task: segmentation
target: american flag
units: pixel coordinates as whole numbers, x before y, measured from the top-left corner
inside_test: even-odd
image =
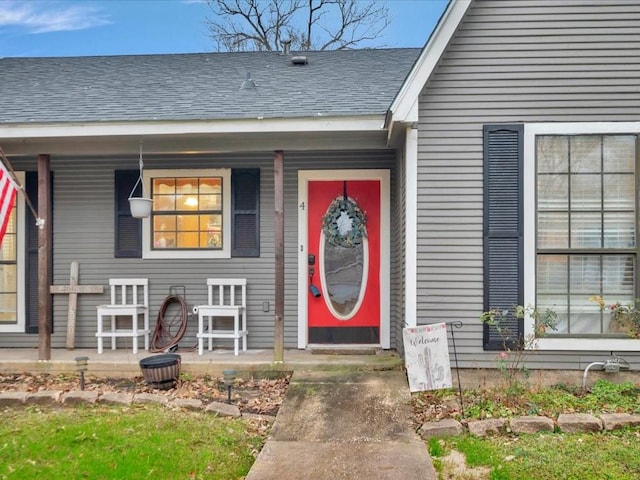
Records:
[[[0,246],[4,238],[15,202],[18,187],[13,178],[5,166],[4,163],[0,161]]]

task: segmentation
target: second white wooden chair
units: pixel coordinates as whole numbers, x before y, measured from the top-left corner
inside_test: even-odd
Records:
[[[96,334],[99,354],[103,353],[103,341],[105,337],[111,338],[111,349],[116,350],[116,337],[132,337],[132,347],[134,355],[138,350],[138,337],[144,337],[144,349],[149,351],[149,332],[148,279],[123,278],[125,279],[109,279],[111,293],[110,304],[101,305],[97,306],[97,330]],[[117,328],[117,317],[128,317],[131,322],[131,328]],[[110,329],[104,329],[104,317],[110,317]],[[143,317],[143,326],[139,326],[140,316]]]
[[[242,338],[242,350],[246,351],[247,345],[246,286],[246,279],[207,278],[208,304],[197,306],[198,318],[198,352],[202,356],[204,348],[204,340],[208,338],[208,349],[213,350],[213,339],[234,339],[234,354],[239,355],[239,342]],[[232,325],[228,328],[214,328],[213,320],[227,317],[232,319]],[[207,319],[207,324],[205,329],[205,319]]]

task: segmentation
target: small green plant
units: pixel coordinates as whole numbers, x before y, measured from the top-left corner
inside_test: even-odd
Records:
[[[432,437],[428,441],[428,450],[430,455],[434,457],[440,457],[446,455],[446,450],[444,446],[444,442],[440,439]]]
[[[540,311],[536,308],[518,305],[510,309],[493,309],[483,313],[480,318],[483,323],[495,329],[500,337],[503,349],[497,357],[497,367],[506,383],[509,395],[518,396],[524,392],[525,386],[522,382],[530,377],[525,361],[530,350],[537,348],[538,338],[545,335],[547,331],[556,329],[556,312],[550,309]],[[514,331],[508,326],[513,318],[520,320],[526,318],[534,318],[534,333],[527,335],[521,335]]]
[[[618,330],[627,334],[634,338],[640,338],[640,299],[636,299],[635,303],[623,304],[619,302],[614,303],[607,306],[613,317],[613,331]]]

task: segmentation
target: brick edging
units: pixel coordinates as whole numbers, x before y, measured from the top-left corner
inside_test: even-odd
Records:
[[[467,432],[473,435],[482,437],[492,435],[550,432],[581,433],[620,430],[624,428],[640,426],[640,416],[626,413],[620,413],[602,414],[598,417],[590,414],[577,413],[575,414],[560,414],[557,419],[541,416],[525,416],[510,418],[501,418],[481,420],[469,420],[463,423],[450,418],[437,421],[424,423],[419,430],[420,436],[424,439],[435,437],[454,436]]]
[[[148,403],[162,405],[168,408],[198,411],[214,414],[221,417],[242,418],[256,420],[262,420],[271,422],[275,420],[275,416],[247,413],[243,414],[236,405],[218,402],[205,403],[198,399],[172,398],[166,395],[144,392],[138,393],[106,392],[74,390],[70,391],[52,390],[50,391],[27,392],[21,391],[10,391],[0,392],[0,407],[15,407],[33,405],[68,406],[73,406],[81,404],[92,405],[96,404],[125,405]]]

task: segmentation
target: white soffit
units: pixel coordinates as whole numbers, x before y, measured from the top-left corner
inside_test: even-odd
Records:
[[[417,105],[419,96],[437,63],[465,14],[471,3],[471,0],[451,0],[435,29],[390,107],[391,114],[390,123],[399,122],[418,122],[418,112]]]

